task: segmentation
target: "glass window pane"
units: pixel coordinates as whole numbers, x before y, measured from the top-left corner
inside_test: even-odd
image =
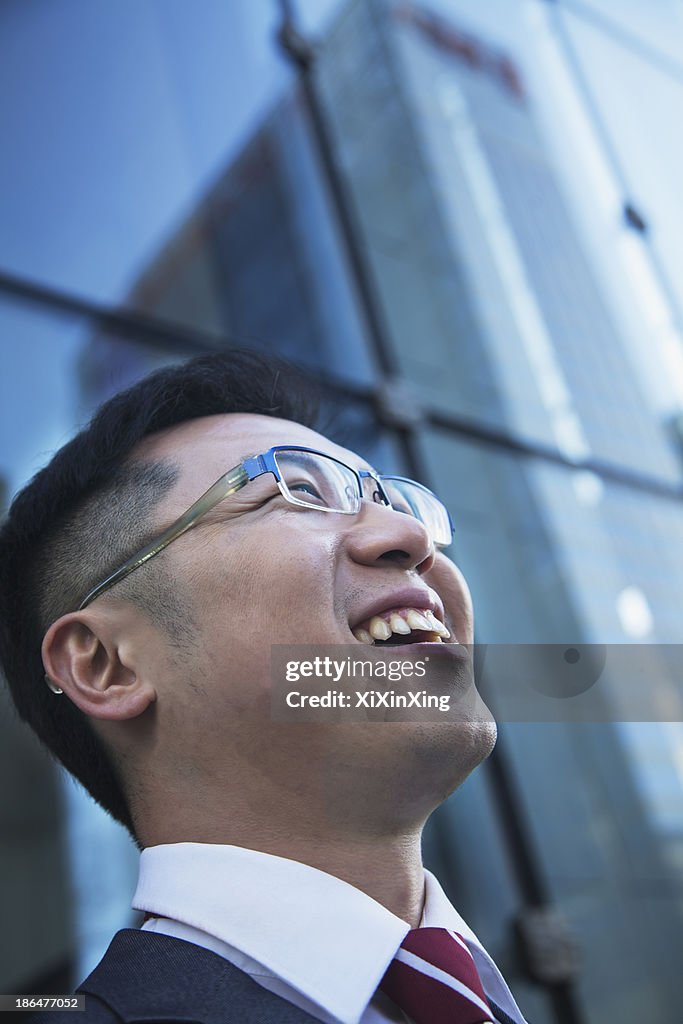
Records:
[[[267,348],[339,375],[370,379],[373,372],[328,197],[294,75],[277,42],[280,8],[271,0],[238,5],[209,0],[198,9],[178,0],[123,1],[111,7],[78,1],[48,5],[13,5],[0,13],[0,96],[13,98],[0,104],[0,130],[12,143],[0,170],[0,271],[101,304],[126,307],[190,329],[203,346],[234,344]]]
[[[2,104],[2,135],[11,141],[0,169],[2,228],[0,263],[3,269],[108,303],[123,301],[141,269],[195,203],[198,196],[281,90],[289,77],[272,44],[276,7],[267,0],[241,5],[208,0],[197,10],[178,0],[152,0],[144,5],[128,0],[109,6],[77,0],[70,3],[4,5],[1,16],[0,79],[2,96],[13,100]]]

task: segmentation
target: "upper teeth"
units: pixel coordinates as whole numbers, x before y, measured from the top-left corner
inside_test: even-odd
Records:
[[[450,638],[450,632],[430,610],[421,610],[414,608],[400,608],[387,611],[371,617],[368,623],[353,630],[355,638],[364,644],[374,644],[375,640],[388,640],[392,634],[407,635],[414,630],[424,631],[432,634],[430,640],[437,642]]]

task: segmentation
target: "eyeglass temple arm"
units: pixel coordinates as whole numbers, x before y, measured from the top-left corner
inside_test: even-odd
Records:
[[[242,463],[227,472],[200,497],[188,510],[163,532],[134,554],[118,569],[89,592],[79,606],[79,611],[88,606],[92,601],[167,547],[172,542],[193,526],[201,517],[224,498],[237,491],[249,481],[250,477]]]

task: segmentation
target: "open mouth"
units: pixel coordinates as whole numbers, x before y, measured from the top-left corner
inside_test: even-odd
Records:
[[[369,645],[393,647],[427,642],[436,643],[449,642],[458,643],[447,628],[430,609],[420,609],[412,607],[403,607],[387,610],[371,617],[355,626],[352,631],[354,636],[359,642]]]

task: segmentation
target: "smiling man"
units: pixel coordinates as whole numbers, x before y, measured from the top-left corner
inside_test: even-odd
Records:
[[[463,575],[440,550],[450,542],[450,520],[439,499],[416,482],[381,476],[359,456],[316,432],[306,386],[283,364],[243,352],[232,352],[159,372],[107,403],[86,430],[71,441],[15,500],[0,537],[1,660],[18,709],[50,749],[108,811],[129,828],[143,852],[134,906],[146,914],[143,928],[119,932],[101,964],[77,991],[86,995],[86,1020],[107,1022],[145,1019],[198,1021],[470,1024],[524,1020],[497,969],[421,862],[421,833],[428,816],[492,750],[496,730],[472,688],[463,684],[464,645],[473,643],[472,605]],[[298,645],[372,654],[374,659],[431,656],[439,671],[420,680],[426,696],[434,688],[452,688],[458,712],[426,721],[279,721],[273,710],[271,651]]]

